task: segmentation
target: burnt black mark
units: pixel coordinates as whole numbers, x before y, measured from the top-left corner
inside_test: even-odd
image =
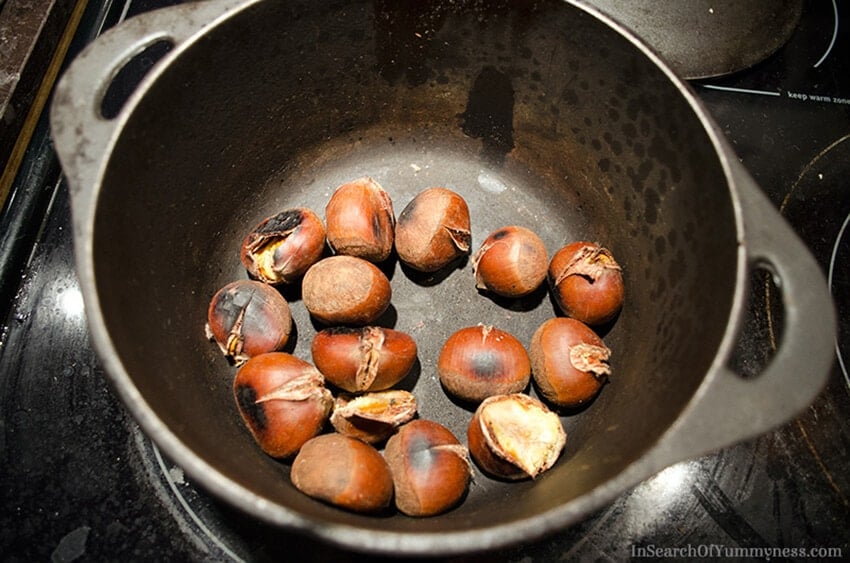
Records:
[[[494,241],[500,240],[508,235],[508,230],[504,229],[499,229],[491,234],[489,238]]]
[[[415,198],[409,202],[399,215],[397,219],[397,225],[402,225],[406,223],[411,220],[414,216],[416,212],[416,208],[418,204],[417,198]]]
[[[244,416],[249,419],[254,429],[261,432],[265,430],[267,425],[267,421],[262,404],[256,404],[257,396],[256,390],[252,387],[247,385],[238,385],[235,390],[236,399],[240,409]]]
[[[502,363],[497,355],[488,351],[476,353],[472,360],[472,365],[474,373],[478,376],[485,379],[497,378],[501,374],[502,368]]]
[[[483,68],[477,77],[469,94],[466,110],[462,115],[462,129],[465,134],[474,138],[480,138],[483,142],[485,155],[499,163],[503,162],[505,155],[514,148],[513,131],[513,113],[515,101],[515,93],[510,78],[493,67],[488,66]]]
[[[253,233],[259,235],[288,232],[299,226],[303,220],[303,214],[300,209],[294,208],[283,211],[261,223]]]

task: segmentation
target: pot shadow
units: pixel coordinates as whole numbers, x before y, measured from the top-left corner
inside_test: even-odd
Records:
[[[478,293],[487,298],[500,307],[507,310],[518,312],[526,312],[534,310],[544,301],[549,292],[545,282],[532,292],[524,296],[514,298],[501,296],[484,289],[478,289]],[[553,306],[557,312],[557,305],[552,301]]]
[[[402,261],[399,261],[402,271],[407,278],[415,284],[421,287],[430,287],[438,285],[456,271],[465,267],[469,260],[469,255],[462,255],[434,272],[425,272],[417,270],[409,266]]]

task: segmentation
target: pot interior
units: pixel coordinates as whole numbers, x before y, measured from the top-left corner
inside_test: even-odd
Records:
[[[280,505],[316,522],[353,524],[364,529],[422,533],[481,529],[562,511],[582,512],[581,499],[643,455],[678,416],[710,366],[731,314],[736,275],[737,238],[732,199],[716,153],[695,111],[663,72],[628,40],[593,16],[560,1],[462,2],[259,2],[211,28],[168,63],[132,109],[109,158],[97,204],[92,256],[102,317],[117,356],[146,404],[130,404],[134,412],[150,409],[186,447],[227,478],[269,501],[266,517]],[[389,191],[397,214],[418,191],[431,186],[447,186],[465,197],[471,208],[474,251],[492,230],[514,223],[535,229],[552,253],[571,240],[595,240],[611,250],[624,270],[627,299],[620,317],[602,333],[613,354],[611,380],[588,409],[562,417],[569,441],[556,467],[533,482],[503,483],[476,471],[466,502],[446,515],[424,519],[360,516],[303,497],[288,481],[289,464],[264,456],[240,420],[230,389],[235,371],[204,336],[207,305],[218,287],[247,276],[237,256],[243,237],[258,221],[287,207],[308,206],[320,214],[336,185],[363,176],[372,176]],[[419,345],[419,364],[401,385],[417,394],[421,416],[446,424],[464,444],[471,409],[446,398],[435,373],[436,358],[446,337],[463,326],[485,323],[507,330],[528,345],[536,327],[557,312],[544,289],[522,300],[494,299],[476,291],[469,260],[437,277],[412,274],[392,259],[384,267],[393,285],[392,307],[379,323],[410,333]],[[285,289],[297,327],[286,350],[310,361],[310,341],[318,328],[306,314],[297,289]]]

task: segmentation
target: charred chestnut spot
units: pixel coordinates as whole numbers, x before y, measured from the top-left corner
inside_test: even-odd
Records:
[[[499,229],[491,234],[489,238],[493,241],[496,241],[504,238],[509,235],[509,230],[505,229]]]
[[[408,204],[402,211],[399,216],[397,220],[397,225],[402,226],[412,220],[416,213],[416,209],[419,204],[419,200],[415,198],[408,203]]]
[[[484,378],[494,378],[499,376],[502,371],[502,363],[498,355],[488,351],[476,353],[472,360],[472,368],[477,376]]]
[[[264,431],[267,425],[267,421],[264,409],[262,405],[257,403],[257,395],[256,391],[253,387],[246,385],[239,385],[235,390],[236,398],[241,411],[250,421],[253,426],[259,431]]]
[[[435,456],[432,447],[431,441],[424,435],[414,435],[407,441],[406,446],[407,456],[412,470],[419,472],[426,473],[430,471],[435,462]]]
[[[254,234],[261,235],[284,233],[290,231],[298,227],[304,219],[301,209],[289,209],[270,218],[257,228]]]

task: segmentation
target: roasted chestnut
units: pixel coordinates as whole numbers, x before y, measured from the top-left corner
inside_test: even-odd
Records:
[[[394,239],[395,218],[390,196],[373,178],[365,177],[339,186],[332,195],[325,209],[328,243],[335,253],[359,257],[374,262],[381,262],[388,258],[392,250]]]
[[[565,315],[592,326],[601,325],[613,320],[622,307],[624,299],[624,285],[621,268],[609,250],[595,243],[581,241],[568,244],[557,251],[552,258],[548,268],[548,276],[553,298]]]
[[[461,329],[450,336],[442,347],[438,360],[437,370],[441,383],[450,394],[465,401],[478,402],[492,395],[520,392],[524,390],[530,381],[531,371],[529,356],[520,341],[510,333],[491,326],[479,325]]]
[[[295,454],[305,442],[319,433],[327,420],[333,403],[331,393],[325,388],[323,376],[312,365],[290,354],[281,352],[272,352],[252,357],[238,370],[233,386],[233,391],[241,417],[262,449],[269,455],[276,458],[288,458]]]
[[[368,393],[357,396],[344,394],[336,397],[330,421],[334,428],[341,434],[359,439],[370,444],[374,444],[384,441],[400,426],[409,421],[416,415],[417,405],[415,397],[412,393],[402,390],[388,390]]]
[[[612,352],[594,331],[580,321],[570,318],[557,317],[547,320],[535,332],[532,338],[530,349],[533,377],[540,393],[548,402],[561,407],[578,407],[593,398],[598,392],[611,374],[611,369],[608,362]]]
[[[302,281],[302,298],[305,306],[313,317],[324,324],[364,325],[374,321],[387,310],[391,299],[391,285],[385,274],[372,263],[358,257],[338,255],[326,258],[313,265],[307,272]]]
[[[523,393],[492,396],[481,403],[474,414],[468,428],[468,446],[472,458],[485,473],[498,478],[513,480],[536,477],[553,466],[559,457],[566,443],[566,434],[559,417],[538,400]]]
[[[472,258],[473,270],[477,287],[501,296],[513,298],[525,296],[536,290],[546,278],[548,262],[548,256],[545,245],[538,235],[525,227],[517,226],[507,226],[492,232]]]
[[[209,305],[205,329],[207,338],[215,341],[223,354],[238,365],[255,355],[281,349],[287,343],[292,327],[290,308],[284,297],[273,288],[261,282],[249,280],[238,280],[228,284],[215,293]]]
[[[399,215],[395,231],[395,247],[400,260],[411,268],[425,272],[434,272],[448,265],[456,259],[469,253],[471,239],[469,210],[466,201],[458,194],[448,189],[440,187],[433,187],[422,191],[413,198]]]
[[[313,361],[329,382],[346,391],[353,392],[374,391],[388,389],[403,379],[410,371],[416,361],[417,349],[415,341],[407,333],[380,327],[371,326],[361,328],[335,327],[319,331],[314,338],[311,347]]]
[[[321,220],[315,212],[306,208],[291,208],[283,211],[262,221],[246,236],[241,248],[240,259],[250,274],[261,281],[272,284],[284,283],[289,284],[300,278],[310,266],[321,258],[325,241],[325,230]]]
[[[467,450],[448,429],[436,422],[428,420],[414,420],[404,425],[388,440],[384,453],[393,477],[396,506],[401,512],[410,516],[432,516],[445,512],[459,503],[467,491],[471,473],[471,465]]]
[[[393,482],[389,467],[383,456],[372,446],[357,439],[333,433],[318,436],[305,443],[296,457],[291,468],[291,481],[298,490],[312,497],[342,508],[357,512],[376,512],[389,506],[393,496]]]

